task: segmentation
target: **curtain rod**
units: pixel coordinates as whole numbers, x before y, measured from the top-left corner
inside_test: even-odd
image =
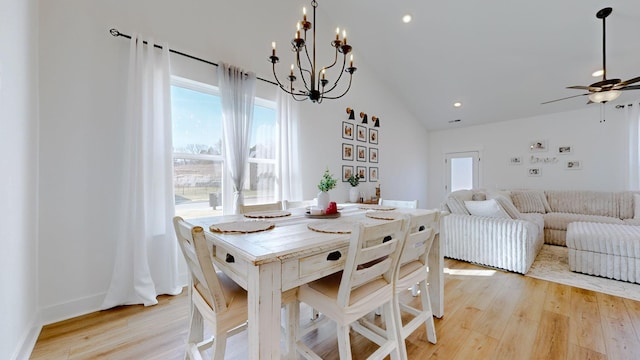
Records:
[[[173,53],[195,60],[211,65],[215,66],[219,66],[218,64],[201,58],[172,49],[169,49],[169,52]],[[117,37],[124,37],[131,40],[131,36],[120,32],[117,29],[113,28],[109,30],[109,31],[112,36]],[[259,77],[256,77],[257,79],[277,86],[277,83],[270,80]],[[164,48],[160,45],[154,44],[154,47],[160,49]],[[143,41],[143,43],[148,45],[147,41]]]

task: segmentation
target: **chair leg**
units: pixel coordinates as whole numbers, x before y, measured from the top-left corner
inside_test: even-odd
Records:
[[[223,333],[217,333],[215,337],[213,346],[212,359],[224,359],[226,344],[227,337],[227,333],[225,332],[221,332]]]
[[[428,341],[432,343],[432,344],[436,344],[437,339],[436,338],[435,326],[433,318],[433,314],[431,306],[431,302],[427,284],[426,285],[426,281],[422,281],[419,283],[421,294],[421,298],[422,306],[423,310],[428,312],[429,315],[425,322],[427,337]]]
[[[402,325],[400,315],[400,310],[394,294],[394,299],[383,306],[383,310],[385,319],[386,336],[389,341],[395,341],[396,345],[394,349],[390,353],[391,360],[407,360],[407,357],[404,339],[401,335],[401,329]]]
[[[339,351],[339,355],[341,360],[352,360],[351,352],[350,337],[349,338],[350,326],[348,325],[344,326],[338,325],[337,328],[337,335]]]
[[[189,333],[188,338],[188,342],[191,343],[197,344],[203,341],[204,337],[204,321],[202,315],[196,307],[192,305],[191,310],[191,316]]]

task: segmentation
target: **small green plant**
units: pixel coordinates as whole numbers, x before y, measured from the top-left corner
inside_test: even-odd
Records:
[[[359,181],[360,181],[359,177],[353,174],[352,173],[348,179],[348,181],[352,187],[355,187],[359,185]]]
[[[336,186],[337,181],[332,175],[329,171],[328,167],[324,173],[318,185],[319,190],[324,192],[328,191],[332,189]]]

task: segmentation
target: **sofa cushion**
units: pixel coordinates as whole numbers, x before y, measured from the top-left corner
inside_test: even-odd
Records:
[[[477,201],[465,201],[464,203],[467,209],[471,215],[496,218],[500,218],[511,219],[511,218],[503,208],[499,205],[495,199],[489,199],[491,200]]]
[[[511,192],[511,198],[516,208],[522,213],[541,213],[543,214],[550,211],[550,208],[546,198],[544,192],[535,190],[518,190]]]
[[[464,205],[464,201],[472,201],[473,194],[473,190],[459,190],[451,193],[447,196],[446,203],[452,214],[471,215]]]
[[[582,191],[547,191],[546,193],[551,210],[550,212],[567,213],[590,215],[606,216],[620,218],[618,204],[616,200],[616,193],[612,192]]]
[[[552,212],[543,215],[544,219],[544,227],[547,229],[566,230],[569,223],[578,221],[589,222],[619,224],[624,224],[623,220],[616,218],[603,216],[593,215],[567,213]]]

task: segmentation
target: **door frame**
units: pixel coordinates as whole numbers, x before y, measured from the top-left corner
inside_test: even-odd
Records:
[[[470,148],[466,149],[460,149],[443,152],[444,170],[444,180],[443,178],[445,196],[451,193],[450,188],[450,184],[451,180],[450,175],[450,158],[467,157],[473,157],[475,158],[473,162],[475,166],[473,173],[473,188],[480,188],[483,186],[482,175],[482,150],[479,148]]]

